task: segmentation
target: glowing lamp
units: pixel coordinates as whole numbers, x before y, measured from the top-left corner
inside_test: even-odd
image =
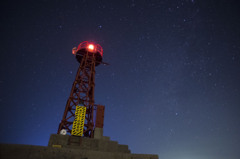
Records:
[[[94,45],[93,44],[89,44],[88,47],[89,50],[93,51],[94,49]]]
[[[88,54],[88,58],[89,57],[95,56],[96,60],[96,66],[100,64],[101,63],[102,63],[103,50],[101,46],[98,44],[96,44],[92,42],[85,41],[81,43],[78,45],[79,46],[72,49],[72,53],[75,55],[78,62],[81,63],[82,60],[85,54]]]

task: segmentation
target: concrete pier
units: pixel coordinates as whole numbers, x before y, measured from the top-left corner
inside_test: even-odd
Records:
[[[48,146],[39,146],[27,145],[5,144],[0,144],[0,158],[3,159],[158,159],[158,155],[144,154],[132,154],[127,145],[121,145],[116,141],[112,141],[107,137],[101,137],[101,139],[93,138],[85,138],[73,136],[65,135],[52,134],[49,141]]]

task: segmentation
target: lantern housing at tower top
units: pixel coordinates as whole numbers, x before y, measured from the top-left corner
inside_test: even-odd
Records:
[[[79,63],[81,63],[83,56],[88,53],[90,57],[91,56],[95,56],[96,58],[96,66],[100,64],[102,61],[103,51],[102,47],[98,44],[96,44],[92,42],[85,41],[81,43],[77,46],[79,47],[75,47],[72,49],[72,53],[77,56],[76,57],[76,58]]]

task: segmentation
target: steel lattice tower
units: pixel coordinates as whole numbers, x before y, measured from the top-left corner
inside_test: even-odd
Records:
[[[83,136],[93,138],[94,132],[95,127],[103,128],[104,106],[96,105],[94,101],[95,74],[95,67],[102,63],[102,58],[103,52],[102,47],[98,44],[96,45],[87,41],[86,41],[79,44],[78,48],[73,48],[73,54],[76,55],[76,59],[80,64],[74,81],[72,87],[70,95],[67,101],[63,117],[59,125],[58,131],[57,133],[59,134],[61,130],[65,130],[69,133],[71,133],[72,129],[73,122],[75,118],[75,114],[76,106],[82,105],[86,107],[86,112],[84,125]]]

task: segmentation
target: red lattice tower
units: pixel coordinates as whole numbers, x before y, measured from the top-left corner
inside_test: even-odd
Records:
[[[72,52],[76,57],[77,60],[80,64],[74,81],[72,87],[71,92],[66,105],[62,120],[59,125],[58,131],[58,135],[62,130],[66,130],[67,133],[71,133],[72,129],[72,125],[75,118],[75,114],[76,106],[86,106],[86,113],[84,125],[83,136],[93,138],[94,134],[94,127],[103,128],[104,106],[100,105],[96,105],[94,102],[94,98],[95,76],[95,67],[102,63],[103,50],[101,46],[98,44],[91,43],[87,41],[83,41],[85,42],[80,43],[77,48],[73,48]]]

